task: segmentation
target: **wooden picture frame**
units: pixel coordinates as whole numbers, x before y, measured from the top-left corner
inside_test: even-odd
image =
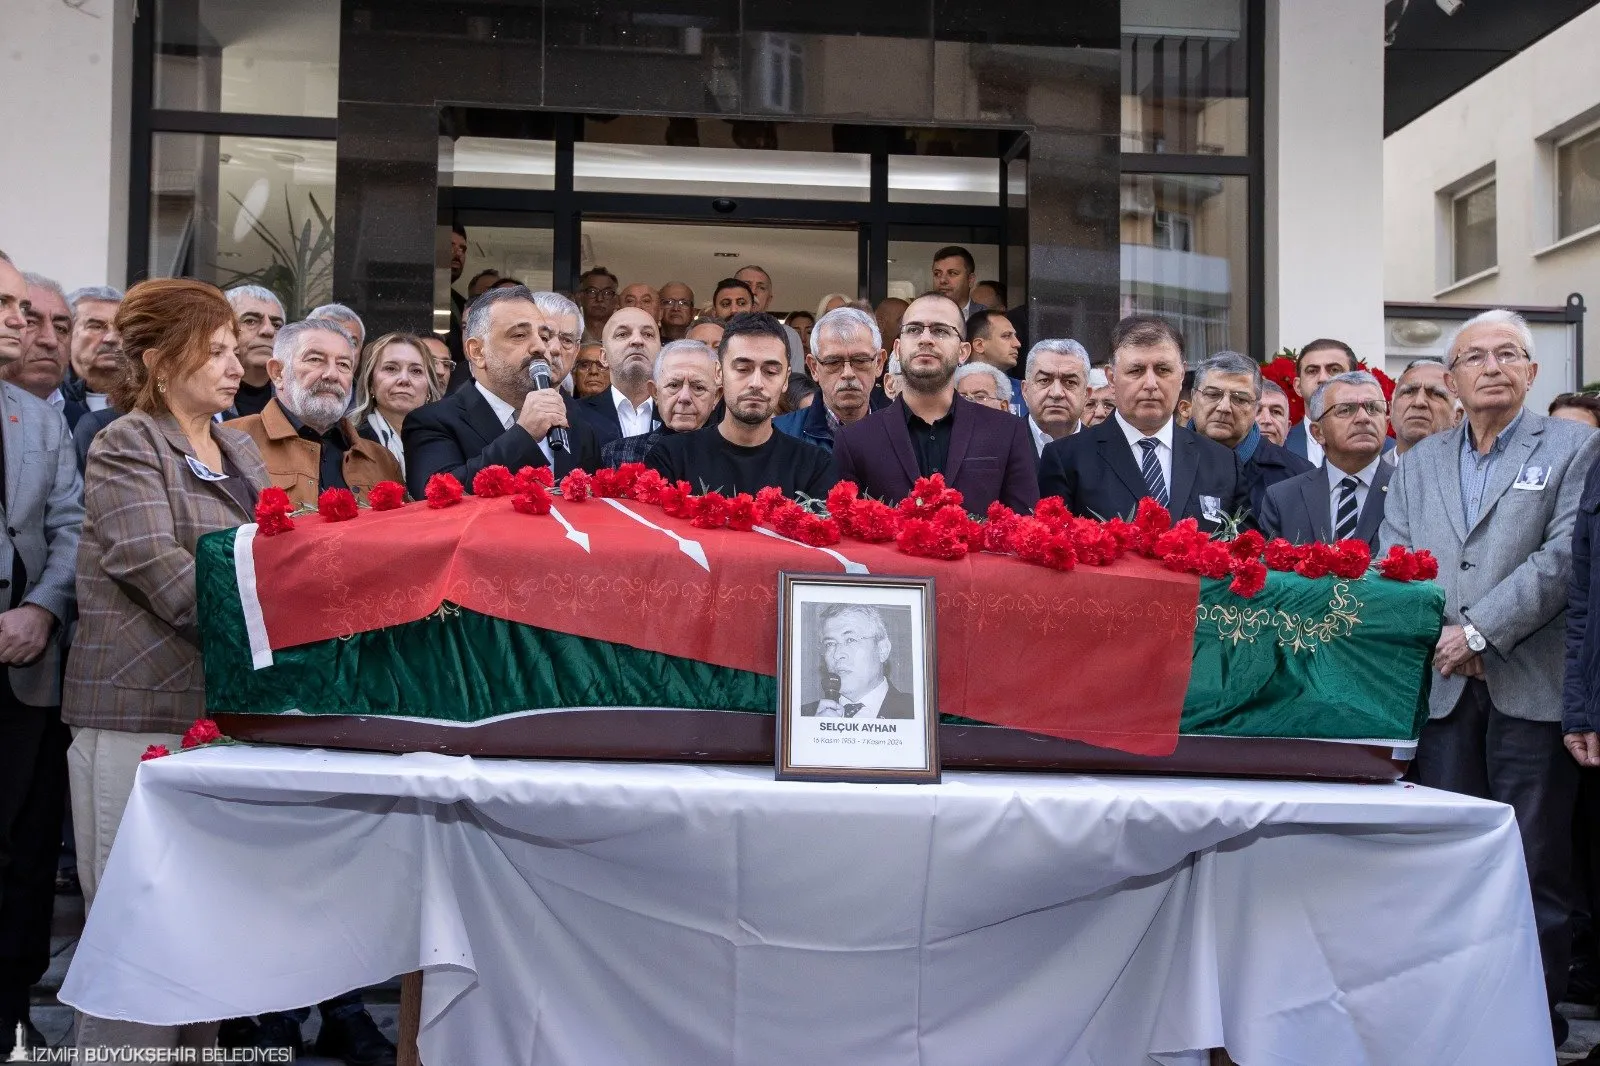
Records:
[[[934,578],[786,572],[779,572],[778,617],[778,705],[776,718],[775,771],[779,780],[934,783],[940,780]]]

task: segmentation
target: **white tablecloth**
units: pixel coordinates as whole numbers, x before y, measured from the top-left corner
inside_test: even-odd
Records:
[[[771,768],[483,760],[233,747],[184,754],[144,764],[61,999],[95,1015],[171,1024],[293,1008],[415,968],[427,971],[420,1048],[428,1066],[542,1064],[918,1064],[1202,1064],[1202,1049],[1223,1045],[1248,1066],[1508,1064],[1550,1062],[1550,1032],[1519,840],[1510,808],[1415,787],[952,772],[940,786],[775,783]]]

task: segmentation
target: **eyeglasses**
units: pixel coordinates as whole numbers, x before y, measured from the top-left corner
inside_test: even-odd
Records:
[[[1375,418],[1381,418],[1387,415],[1387,405],[1381,401],[1365,401],[1363,402],[1346,402],[1333,405],[1325,409],[1320,420],[1332,417],[1342,420],[1354,417],[1357,411],[1364,411]]]
[[[442,374],[447,374],[455,368],[456,360],[447,358],[445,359],[437,359],[435,363],[437,370]]]
[[[1483,368],[1492,360],[1501,367],[1513,367],[1521,364],[1529,358],[1528,353],[1519,347],[1507,345],[1493,350],[1475,349],[1466,349],[1451,363],[1451,367],[1463,366],[1475,370]]]
[[[941,323],[926,324],[913,322],[903,324],[901,330],[901,336],[912,339],[920,338],[925,332],[937,341],[960,340],[960,332],[954,327]]]
[[[663,307],[684,308],[693,307],[693,300],[677,298],[668,298],[661,301]]]
[[[578,290],[578,295],[591,298],[610,299],[616,298],[618,291],[614,288],[603,288],[585,287]]]
[[[819,367],[830,372],[841,370],[847,363],[850,367],[858,372],[865,373],[872,371],[877,366],[877,355],[861,355],[857,354],[849,357],[837,356],[825,358],[815,358]]]
[[[578,359],[574,365],[574,370],[581,372],[594,372],[606,368],[606,364],[602,361],[586,359]]]
[[[1253,395],[1240,392],[1229,393],[1224,390],[1211,387],[1196,390],[1196,395],[1213,405],[1223,402],[1225,398],[1232,408],[1253,408],[1256,403],[1256,399]]]
[[[858,636],[842,640],[826,639],[822,641],[821,648],[825,656],[831,656],[841,650],[852,652],[864,644],[870,643],[875,639],[871,636]]]

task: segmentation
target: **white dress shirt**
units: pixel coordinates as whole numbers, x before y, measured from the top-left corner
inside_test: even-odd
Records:
[[[1330,533],[1336,530],[1342,493],[1341,483],[1348,476],[1355,476],[1360,484],[1355,492],[1358,518],[1364,511],[1368,494],[1378,466],[1383,460],[1382,452],[1369,465],[1352,475],[1348,474],[1331,463],[1324,463],[1323,467],[1327,474],[1330,498]]]
[[[516,423],[517,410],[484,387],[482,383],[474,381],[474,386],[487,401],[503,426],[508,430]],[[546,440],[538,440],[538,446],[553,470],[555,464],[553,452]]]
[[[105,410],[109,405],[108,394],[86,391],[84,398],[87,410],[91,412]]]
[[[405,455],[400,432],[393,429],[380,413],[375,409],[368,413],[366,420],[380,443],[391,452],[399,464],[402,476],[405,472]]]
[[[623,437],[634,436],[651,432],[655,427],[654,407],[652,398],[646,398],[643,403],[635,407],[630,400],[613,385],[610,389],[611,397],[617,413]]]
[[[879,717],[879,713],[888,691],[888,681],[885,677],[873,688],[866,693],[858,700],[851,700],[841,695],[839,702],[842,706],[847,703],[862,703],[861,709],[851,717],[858,719],[875,719]]]
[[[61,411],[64,409],[65,399],[59,387],[58,387],[47,397],[46,401],[54,410]]]
[[[1036,453],[1041,456],[1045,447],[1057,438],[1051,437],[1041,428],[1030,414],[1027,418],[1028,425],[1036,448]],[[1076,433],[1082,426],[1081,421],[1073,427],[1072,433]]]
[[[1150,435],[1158,441],[1159,445],[1156,449],[1156,456],[1160,465],[1169,497],[1172,491],[1173,419],[1169,418],[1160,430]],[[1123,418],[1119,411],[1115,411],[1112,416],[1124,433],[1133,456],[1135,467],[1142,469],[1143,451],[1138,442],[1146,437],[1146,434],[1134,427]]]
[[[1324,465],[1325,451],[1322,445],[1309,432],[1309,423],[1305,435],[1306,459],[1315,466]]]

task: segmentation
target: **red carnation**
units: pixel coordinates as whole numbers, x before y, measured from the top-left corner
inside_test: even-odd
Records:
[[[1089,519],[1074,518],[1062,532],[1071,538],[1076,558],[1087,565],[1106,566],[1116,561],[1124,552],[1115,536],[1102,524]]]
[[[436,473],[430,477],[426,484],[425,493],[427,504],[430,508],[445,508],[459,503],[464,495],[461,483],[449,473]]]
[[[1184,556],[1190,554],[1209,539],[1205,533],[1199,530],[1197,519],[1186,518],[1155,538],[1153,554],[1155,558],[1165,560],[1172,556]]]
[[[667,482],[656,470],[644,469],[636,476],[629,489],[629,496],[636,501],[648,504],[658,504],[661,492],[667,488]]]
[[[1052,529],[1058,531],[1069,523],[1073,519],[1073,515],[1060,497],[1052,496],[1039,499],[1034,509],[1034,517],[1044,523]]]
[[[831,516],[843,520],[844,515],[848,513],[855,504],[859,497],[859,487],[855,482],[846,480],[836,483],[826,496],[826,505]]]
[[[472,482],[474,494],[482,498],[494,498],[512,494],[516,489],[515,479],[507,467],[496,464],[483,467],[474,477]]]
[[[1012,540],[1020,517],[1008,507],[999,501],[995,501],[989,506],[982,529],[982,550],[993,553],[1002,554],[1013,552]]]
[[[914,517],[929,517],[943,506],[962,506],[963,498],[960,492],[947,486],[942,474],[935,474],[930,477],[919,478],[914,482],[911,493],[897,507],[901,514]]]
[[[767,486],[759,490],[755,496],[755,502],[758,515],[763,524],[770,524],[772,513],[790,504],[779,487]]]
[[[657,494],[657,502],[667,515],[674,517],[688,517],[690,501],[693,497],[690,485],[687,481],[680,480],[673,484],[664,486]]]
[[[1256,596],[1264,589],[1268,571],[1263,563],[1255,559],[1236,561],[1233,571],[1233,579],[1230,585],[1230,591],[1242,597],[1249,598]]]
[[[1437,578],[1439,571],[1437,559],[1427,550],[1421,550],[1413,553],[1413,558],[1416,576],[1417,580],[1433,580]]]
[[[1329,576],[1338,560],[1338,551],[1328,544],[1314,543],[1303,547],[1301,558],[1295,568],[1295,572],[1306,578],[1317,579]]]
[[[295,524],[291,515],[293,505],[286,492],[281,488],[272,485],[261,492],[255,511],[255,515],[258,526],[258,536],[272,536],[292,530]]]
[[[839,543],[841,534],[837,520],[822,517],[802,511],[803,516],[797,536],[791,537],[813,547],[824,547]]]
[[[405,487],[398,482],[386,480],[375,484],[368,493],[368,503],[373,510],[385,511],[399,508],[404,504]]]
[[[615,468],[604,468],[593,474],[593,493],[598,498],[625,498],[629,496],[639,476],[645,469],[642,463],[627,463]]]
[[[1340,540],[1335,547],[1336,557],[1330,566],[1333,573],[1338,577],[1350,580],[1360,579],[1366,573],[1371,561],[1371,548],[1365,541],[1353,539]]]
[[[358,505],[354,495],[349,489],[333,488],[322,492],[318,499],[318,512],[326,522],[341,522],[355,519],[358,515]]]
[[[856,501],[850,512],[850,522],[847,528],[850,535],[869,543],[883,543],[897,539],[901,518],[899,512],[882,501],[870,499]]]
[[[728,517],[728,501],[720,492],[712,491],[688,500],[691,524],[699,528],[710,529],[718,529],[726,526]]]
[[[554,489],[553,473],[550,467],[546,465],[537,467],[526,465],[518,470],[514,478],[513,488],[515,492],[524,493],[528,491],[530,486],[537,485],[547,489]]]
[[[182,748],[187,749],[215,742],[224,738],[214,719],[202,718],[196,720],[182,737]]]
[[[157,744],[148,746],[140,758],[141,762],[163,757],[167,756],[171,754],[170,750],[164,745]]]
[[[549,513],[553,500],[550,490],[543,485],[532,481],[526,486],[526,490],[513,495],[512,502],[514,509],[521,513],[535,515],[544,515]]]
[[[756,510],[753,496],[747,493],[740,493],[728,500],[726,523],[727,528],[739,531],[751,531],[756,523]]]
[[[1302,550],[1283,538],[1275,538],[1265,546],[1264,560],[1267,567],[1275,571],[1286,572],[1294,570],[1299,563],[1303,554]]]
[[[1141,534],[1139,527],[1119,517],[1114,517],[1101,525],[1105,533],[1114,540],[1117,545],[1119,557],[1129,551],[1139,547],[1141,542]]]
[[[1416,558],[1406,551],[1402,545],[1392,545],[1387,555],[1378,562],[1378,569],[1383,578],[1403,582],[1409,582],[1415,580],[1417,576]]]
[[[1261,533],[1253,529],[1240,532],[1229,544],[1229,552],[1236,560],[1253,560],[1259,558],[1265,547],[1265,539]]]
[[[1035,518],[1024,517],[1018,520],[1012,539],[1017,555],[1026,561],[1060,570],[1071,570],[1076,566],[1077,558],[1070,536],[1053,531],[1048,524]]]
[[[578,503],[586,500],[590,497],[592,488],[590,476],[584,471],[580,469],[574,469],[560,480],[560,493],[564,502],[571,503]]]

